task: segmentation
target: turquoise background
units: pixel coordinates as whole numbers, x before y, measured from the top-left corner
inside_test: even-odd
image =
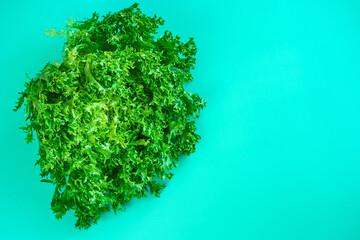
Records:
[[[197,152],[181,160],[178,168],[174,170],[175,175],[159,198],[152,197],[131,201],[126,211],[116,216],[112,213],[104,215],[97,224],[85,232],[74,229],[75,217],[71,214],[66,215],[63,220],[56,220],[50,209],[53,187],[40,181],[39,170],[34,164],[37,158],[38,144],[25,145],[23,132],[17,128],[25,123],[23,111],[15,113],[11,111],[26,79],[25,73],[33,76],[49,61],[60,59],[64,39],[52,39],[44,35],[45,29],[62,29],[69,17],[90,17],[95,10],[103,15],[110,11],[115,12],[131,5],[133,1],[0,1],[0,44],[1,48],[0,67],[0,151],[1,155],[0,178],[0,239],[77,239],[168,239],[254,239],[360,240],[360,5],[359,1],[333,0],[289,1],[239,1],[231,0],[213,1],[185,0],[179,1],[159,0],[139,1],[141,10],[150,15],[157,14],[165,19],[165,27],[185,40],[190,36],[194,37],[198,47],[197,63],[193,82],[186,87],[207,99],[208,104],[197,124],[202,140],[197,146]]]

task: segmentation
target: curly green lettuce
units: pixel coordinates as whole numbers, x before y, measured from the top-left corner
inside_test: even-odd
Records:
[[[51,207],[57,218],[61,218],[70,209],[74,210],[77,218],[76,227],[86,229],[98,220],[103,212],[125,210],[124,205],[133,198],[141,198],[151,194],[158,196],[165,185],[164,180],[172,178],[171,168],[176,167],[180,155],[193,153],[200,137],[196,133],[195,121],[206,104],[205,100],[194,94],[184,90],[184,82],[192,81],[193,77],[189,70],[194,69],[196,50],[195,41],[191,38],[185,43],[168,31],[159,37],[155,37],[158,27],[164,24],[162,17],[148,17],[140,11],[137,3],[130,7],[116,13],[109,13],[101,18],[95,12],[90,19],[82,21],[70,19],[62,31],[49,30],[45,33],[51,36],[66,37],[62,62],[48,63],[36,76],[26,83],[14,110],[19,110],[25,101],[26,115],[26,126],[21,128],[27,133],[27,143],[32,142],[35,131],[39,144],[39,158],[36,164],[40,166],[42,181],[54,184],[55,188]]]

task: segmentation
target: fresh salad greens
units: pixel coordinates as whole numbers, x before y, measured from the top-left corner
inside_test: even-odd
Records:
[[[66,37],[62,62],[48,63],[36,76],[26,83],[14,110],[18,110],[25,101],[26,115],[26,126],[21,128],[27,133],[27,143],[32,142],[35,131],[39,144],[39,158],[36,164],[40,166],[42,181],[54,184],[56,188],[50,205],[57,218],[61,218],[68,210],[73,209],[77,218],[76,227],[87,229],[92,223],[96,223],[103,212],[124,210],[124,204],[135,198],[142,198],[149,194],[159,196],[160,192],[165,186],[164,180],[172,178],[171,169],[177,165],[179,155],[193,153],[200,137],[195,132],[195,121],[199,116],[200,110],[205,107],[205,100],[194,94],[184,90],[184,83],[193,80],[190,70],[194,69],[196,50],[195,41],[191,38],[185,43],[168,31],[156,38],[157,28],[165,23],[161,17],[150,17],[142,13],[137,3],[130,7],[116,13],[109,13],[101,18],[96,12],[91,18],[80,21],[70,19],[64,29],[60,31],[50,30],[45,32],[51,36]]]

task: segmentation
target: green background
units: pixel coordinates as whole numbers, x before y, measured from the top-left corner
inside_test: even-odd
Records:
[[[0,44],[1,48],[0,67],[0,151],[1,155],[0,178],[0,239],[150,239],[238,239],[345,240],[360,239],[360,2],[343,0],[279,1],[184,0],[180,1],[160,0],[138,1],[143,12],[150,15],[157,14],[166,20],[163,30],[168,29],[185,40],[193,35],[198,47],[198,51],[194,82],[187,85],[187,89],[207,99],[208,104],[197,124],[198,132],[202,137],[195,154],[182,158],[173,178],[159,198],[152,197],[131,201],[126,212],[116,215],[109,213],[103,216],[97,224],[85,232],[74,229],[75,218],[72,213],[57,221],[49,208],[54,186],[40,182],[39,168],[34,166],[38,149],[37,142],[26,146],[23,133],[18,127],[24,125],[24,111],[15,113],[11,111],[26,79],[25,72],[33,77],[48,61],[60,60],[64,39],[52,39],[44,34],[45,29],[62,29],[69,17],[90,17],[95,10],[102,15],[110,11],[115,12],[131,5],[133,1],[65,1],[0,1]]]

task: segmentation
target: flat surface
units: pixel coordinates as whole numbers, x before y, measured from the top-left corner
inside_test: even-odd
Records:
[[[0,239],[77,239],[148,239],[192,239],[295,240],[300,239],[313,240],[360,240],[360,50],[360,4],[356,1],[278,1],[207,1],[185,0],[179,1],[159,0],[139,1],[141,10],[150,15],[157,14],[165,19],[165,28],[185,39],[193,35],[199,49],[194,81],[186,88],[198,93],[209,102],[197,124],[198,132],[202,137],[196,153],[182,159],[174,177],[160,197],[132,201],[125,212],[118,215],[108,214],[86,232],[74,229],[75,218],[70,213],[62,220],[56,220],[50,209],[53,187],[45,183],[40,183],[39,168],[33,166],[37,158],[37,143],[26,145],[23,132],[17,128],[24,125],[23,111],[15,113],[11,111],[26,79],[25,73],[34,76],[46,63],[61,59],[63,39],[52,39],[44,35],[45,29],[62,29],[69,17],[90,17],[94,10],[104,15],[109,11],[115,12],[131,5],[133,1],[87,1],[58,1],[0,1],[0,44],[1,48],[0,67],[1,76],[0,83],[0,184],[1,188],[0,209]]]

